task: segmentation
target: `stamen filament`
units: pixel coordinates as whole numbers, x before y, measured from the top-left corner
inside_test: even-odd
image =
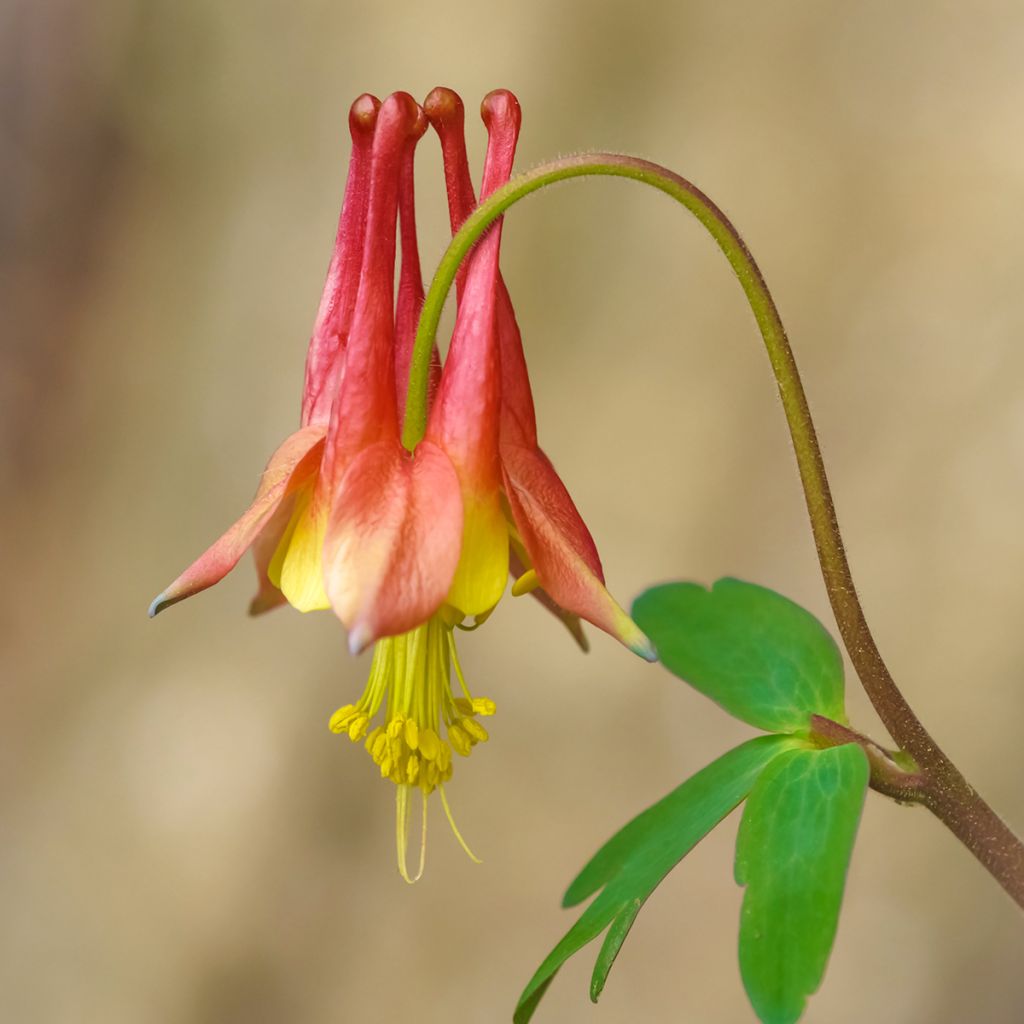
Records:
[[[475,855],[469,847],[456,825],[447,798],[443,785],[439,785],[438,789],[443,807],[449,824],[455,837],[466,854],[474,863],[481,864],[482,860]]]
[[[475,746],[488,740],[488,732],[476,717],[494,715],[495,705],[488,697],[472,697],[458,658],[451,624],[439,615],[406,634],[385,638],[377,642],[367,685],[358,702],[339,708],[330,719],[331,730],[362,744],[383,777],[396,785],[396,851],[399,874],[410,885],[422,876],[425,865],[428,796],[439,789],[447,819],[460,846],[473,861],[479,863],[455,825],[443,786],[453,775],[453,752],[461,758],[469,757]],[[414,788],[420,789],[423,806],[419,868],[414,876],[410,872],[408,853],[411,812],[411,794]],[[453,668],[463,695],[453,696]],[[373,721],[383,708],[383,721]]]
[[[427,820],[428,806],[427,793],[421,789],[422,803],[421,847],[419,868],[416,875],[414,881],[418,881],[423,875],[425,867],[426,844],[427,838]]]
[[[408,786],[400,785],[396,787],[396,837],[398,868],[401,876],[408,884],[414,884],[408,873],[406,856],[408,839],[409,808],[408,799]]]
[[[456,647],[453,634],[450,631],[447,638],[451,661],[463,692],[468,700],[472,701],[472,696],[465,681],[465,679],[457,653]]]

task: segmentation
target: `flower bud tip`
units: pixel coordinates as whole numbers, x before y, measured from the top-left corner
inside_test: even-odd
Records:
[[[354,101],[350,109],[349,118],[350,133],[354,135],[372,132],[376,122],[378,112],[381,106],[381,101],[376,97],[367,93],[360,96]]]
[[[511,122],[517,134],[521,123],[521,110],[518,100],[512,92],[506,89],[496,89],[487,94],[481,103],[480,111],[482,119],[489,132],[493,130],[495,126]]]
[[[399,117],[409,137],[416,137],[423,115],[422,107],[406,92],[399,91],[388,96],[381,108],[381,116],[386,115]],[[394,114],[390,113],[394,108],[398,108]]]
[[[437,87],[430,92],[424,101],[423,107],[430,122],[436,129],[443,125],[456,120],[463,115],[463,107],[461,99],[453,90],[445,87]]]

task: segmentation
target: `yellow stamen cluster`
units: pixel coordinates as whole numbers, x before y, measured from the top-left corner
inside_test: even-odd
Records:
[[[367,687],[358,702],[339,708],[329,720],[332,732],[346,734],[353,743],[362,741],[382,776],[398,786],[398,837],[400,870],[406,878],[404,849],[408,831],[408,796],[414,786],[423,794],[425,823],[426,797],[438,788],[447,817],[458,840],[472,857],[452,819],[443,787],[453,774],[452,752],[466,758],[477,744],[488,740],[488,732],[476,718],[495,714],[495,704],[488,698],[474,698],[467,687],[457,656],[452,627],[437,615],[413,631],[377,641]],[[454,698],[451,686],[452,669],[464,695]],[[385,720],[371,729],[371,724],[383,706]]]

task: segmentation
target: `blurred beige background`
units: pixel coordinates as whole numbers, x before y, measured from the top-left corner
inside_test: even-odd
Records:
[[[119,1024],[507,1020],[523,983],[572,920],[558,901],[572,875],[612,830],[750,731],[595,632],[586,658],[532,602],[506,599],[485,629],[460,644],[473,684],[499,703],[490,743],[462,766],[450,791],[461,827],[486,863],[470,865],[435,815],[424,881],[409,890],[393,866],[393,794],[362,753],[327,732],[327,715],[360,691],[369,662],[350,660],[331,615],[245,617],[254,579],[247,564],[216,589],[149,623],[146,603],[245,507],[268,453],[297,422],[303,356],[329,253],[348,154],[346,107],[358,93],[456,87],[471,110],[493,86],[515,89],[525,112],[519,167],[586,147],[637,152],[688,174],[735,218],[772,284],[806,378],[861,596],[893,672],[936,736],[999,811],[1024,828],[1024,655],[1023,296],[1024,220],[1024,10],[1018,2],[603,3],[413,3],[4,0],[0,12],[3,566],[0,770],[0,1020]],[[735,575],[774,586],[830,622],[769,367],[739,289],[707,236],[664,198],[618,181],[569,185],[519,206],[506,224],[504,265],[527,342],[544,442],[597,537],[611,585],[624,602],[650,581]],[[807,1022],[1018,1022],[1024,1013],[1024,921],[999,889],[934,820],[870,796],[833,961]],[[536,1019],[545,1022],[750,1021],[733,953],[740,894],[731,879],[732,818],[669,879],[641,915],[597,1008],[585,996],[595,946],[561,972]],[[446,224],[436,141],[425,139],[419,159],[421,244],[427,273],[443,248]],[[854,682],[853,720],[882,736]],[[471,147],[478,167],[484,132],[473,117]]]

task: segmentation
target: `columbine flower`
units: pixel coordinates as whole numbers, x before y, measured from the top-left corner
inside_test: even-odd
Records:
[[[476,717],[492,714],[493,702],[470,694],[458,661],[452,628],[469,620],[478,626],[491,612],[505,590],[511,559],[522,568],[513,593],[536,590],[582,639],[577,616],[584,616],[647,658],[653,655],[645,637],[605,589],[596,548],[565,489],[537,445],[533,405],[515,317],[497,267],[502,227],[499,220],[477,246],[459,280],[460,301],[451,345],[428,420],[425,438],[414,454],[413,465],[423,449],[442,451],[457,472],[462,518],[456,568],[440,606],[416,629],[397,637],[367,624],[390,613],[389,607],[362,606],[366,631],[349,637],[355,649],[375,633],[379,636],[368,686],[359,702],[341,708],[331,719],[331,729],[365,745],[384,777],[397,784],[397,842],[400,871],[405,879],[411,793],[417,788],[422,792],[424,831],[428,796],[436,788],[455,836],[472,857],[452,818],[443,786],[452,774],[452,752],[464,756],[488,735]],[[434,90],[424,107],[441,138],[454,229],[474,205],[462,133],[463,112],[459,98],[447,90]],[[498,91],[486,97],[481,111],[490,136],[481,191],[485,196],[509,180],[520,121],[519,104],[509,92]],[[331,539],[332,521],[327,544],[327,589],[337,611],[347,592],[347,561],[356,545],[334,546]],[[334,511],[343,516],[351,503],[340,493]],[[451,689],[452,669],[463,694],[456,698]],[[385,720],[368,732],[382,707]],[[381,582],[404,579],[392,570]]]
[[[254,612],[288,601],[302,611],[331,607],[346,626],[353,654],[376,643],[369,681],[361,699],[336,711],[330,728],[364,744],[383,777],[396,784],[398,862],[401,875],[411,882],[406,862],[411,795],[422,793],[424,837],[428,796],[436,789],[456,838],[473,857],[453,822],[444,787],[452,775],[453,755],[466,756],[489,736],[478,719],[495,713],[494,702],[469,692],[454,644],[454,627],[483,623],[501,597],[512,565],[518,568],[513,594],[533,589],[582,638],[577,617],[589,619],[644,656],[651,656],[648,641],[605,590],[595,548],[565,489],[536,444],[532,402],[516,323],[498,268],[501,222],[480,242],[460,277],[457,320],[443,372],[434,351],[426,435],[411,454],[401,445],[400,430],[414,330],[423,299],[413,207],[413,153],[428,119],[408,94],[396,93],[381,104],[365,96],[352,108],[353,156],[336,248],[309,352],[301,428],[274,455],[252,506],[236,525],[153,603],[153,613],[210,585],[229,572],[246,548],[254,545],[261,582]],[[465,157],[461,104],[451,92],[435,89],[426,109],[441,137],[454,226],[475,203]],[[481,193],[486,195],[509,180],[520,120],[518,103],[509,92],[488,95],[481,109],[490,134]],[[402,263],[395,309],[396,222],[400,219]]]
[[[382,775],[397,785],[397,847],[400,873],[411,881],[406,862],[411,796],[418,789],[422,795],[424,830],[428,797],[436,788],[455,836],[472,857],[453,820],[443,784],[452,776],[453,753],[464,757],[489,736],[477,717],[493,714],[494,702],[471,695],[458,661],[452,628],[468,618],[482,621],[500,599],[508,574],[508,535],[501,507],[498,450],[499,370],[487,295],[496,271],[498,231],[482,242],[468,270],[467,300],[458,317],[449,353],[431,408],[426,435],[409,460],[400,447],[397,408],[392,391],[381,386],[373,422],[387,425],[388,438],[364,452],[365,471],[352,467],[342,476],[329,525],[325,557],[327,591],[337,612],[350,627],[350,645],[355,651],[377,639],[369,683],[359,703],[341,708],[331,719],[331,728],[365,744]],[[367,260],[350,345],[350,360],[363,339],[361,309],[378,290],[381,298],[392,289],[385,267],[372,264],[368,246]],[[502,162],[489,157],[485,175],[501,182],[509,177],[512,152]],[[396,470],[415,475],[418,466],[427,475],[418,489],[411,475],[405,490],[393,488]],[[393,533],[382,527],[380,484],[383,477],[392,491],[383,520],[396,524]],[[412,324],[408,336],[399,333],[397,348],[407,367]],[[352,416],[340,415],[344,433],[351,431]],[[383,707],[383,723],[366,733]],[[452,693],[453,669],[462,694]],[[338,400],[341,411],[348,388],[348,380]],[[403,630],[397,626],[407,612],[409,621]]]

